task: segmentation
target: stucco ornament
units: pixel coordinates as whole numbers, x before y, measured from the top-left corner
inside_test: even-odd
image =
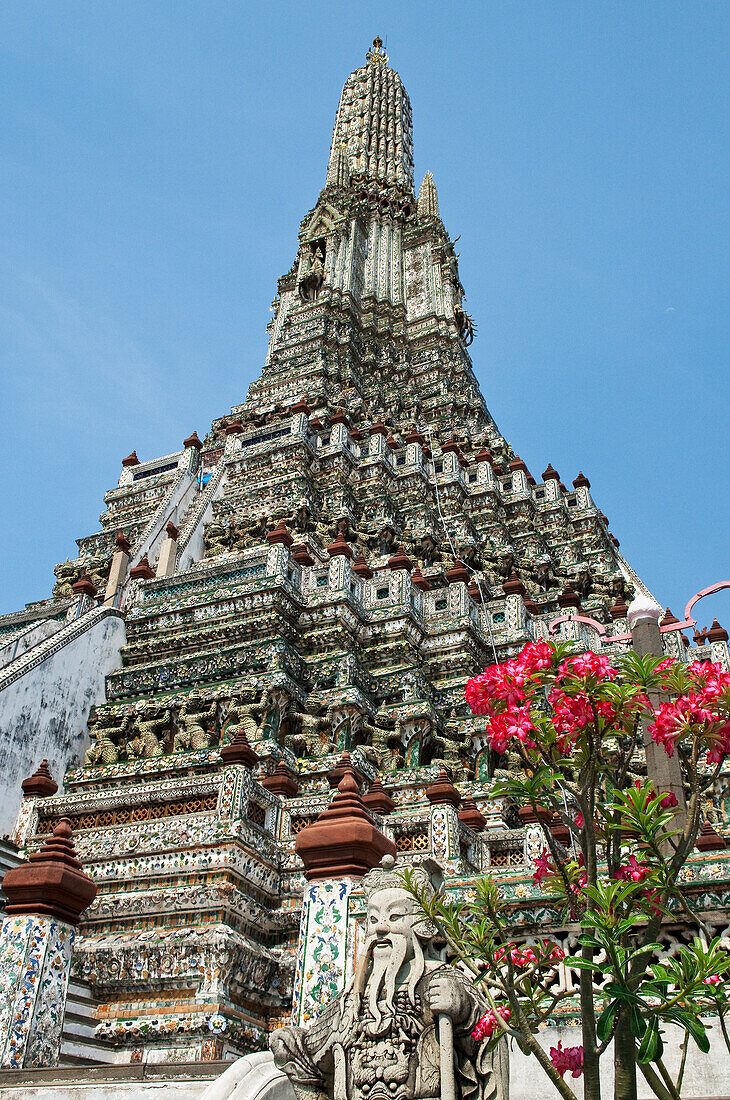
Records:
[[[309,1027],[284,1027],[271,1035],[270,1046],[276,1065],[289,1077],[299,1100],[507,1100],[508,1092],[507,1051],[501,1043],[496,1053],[485,1051],[469,1034],[486,1008],[474,986],[461,971],[443,961],[434,926],[422,917],[412,896],[404,888],[392,855],[384,857],[380,866],[362,880],[367,897],[366,936],[358,966],[347,987],[321,1013]],[[415,870],[423,885],[433,888],[426,865]]]

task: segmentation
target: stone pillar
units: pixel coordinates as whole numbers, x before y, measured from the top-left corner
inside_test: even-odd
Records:
[[[661,658],[664,653],[659,621],[663,614],[662,608],[646,597],[640,595],[635,597],[628,609],[627,619],[632,638],[632,648],[641,656],[648,655]],[[674,793],[681,811],[685,805],[685,801],[680,762],[678,756],[669,757],[662,746],[653,741],[648,731],[648,723],[643,724],[643,735],[647,766],[647,774],[658,792]],[[659,692],[649,692],[649,701],[657,708],[666,698]],[[680,829],[683,825],[683,814],[678,814],[676,827]]]
[[[166,526],[166,531],[167,537],[162,541],[156,569],[156,578],[166,577],[172,575],[175,571],[177,551],[177,545],[179,534],[178,529],[172,521],[169,521]]]
[[[267,532],[266,537],[269,547],[266,567],[268,576],[280,576],[286,578],[291,560],[290,550],[295,540],[282,519],[273,531]]]
[[[491,488],[495,488],[495,479],[493,467],[493,457],[488,449],[483,447],[474,459],[477,471],[477,484],[480,489],[487,487]]]
[[[90,905],[96,894],[96,885],[82,870],[74,849],[70,824],[66,818],[57,824],[52,838],[25,862],[7,872],[1,885],[8,901],[0,936],[0,1067],[15,1069],[56,1066],[59,1057],[75,928],[83,911]]]
[[[423,463],[423,449],[425,442],[425,437],[419,432],[414,431],[405,436],[406,450],[406,466],[415,466],[420,469]]]
[[[446,571],[445,576],[448,583],[449,614],[456,619],[467,615],[476,619],[472,602],[467,590],[470,579],[469,571],[461,560],[457,558],[450,569]]]
[[[113,554],[103,603],[108,606],[114,606],[119,592],[126,580],[129,566],[131,545],[120,529],[116,537],[116,550]]]
[[[729,634],[719,623],[717,619],[714,619],[711,626],[706,632],[706,640],[711,646],[711,660],[720,664],[726,671],[730,671],[730,650],[728,646]]]
[[[345,449],[349,447],[349,437],[350,425],[345,415],[341,413],[337,413],[331,418],[330,445],[333,448]]]
[[[200,454],[203,447],[203,443],[199,438],[195,430],[190,437],[185,439],[183,444],[184,448],[187,452],[187,468],[193,473],[197,471],[200,463]]]
[[[425,791],[426,796],[431,805],[430,816],[430,854],[445,870],[458,873],[462,871],[459,832],[458,810],[461,802],[461,797],[451,780],[446,769],[442,767],[436,779]]]
[[[380,458],[384,459],[387,452],[386,448],[387,430],[381,423],[375,423],[369,430],[370,435],[369,450],[368,454],[370,458]]]
[[[550,463],[542,475],[545,493],[545,501],[555,501],[560,499],[560,478],[558,473]]]
[[[384,854],[396,855],[395,845],[375,825],[361,797],[354,769],[347,765],[332,803],[317,819],[298,834],[294,850],[303,862],[307,884],[304,894],[294,988],[292,1022],[301,1025],[315,1020],[320,1012],[345,986],[347,974],[347,949],[350,895],[367,871],[378,865]]]
[[[328,588],[331,593],[350,591],[350,586],[352,567],[351,563],[354,555],[352,550],[340,531],[333,543],[327,547],[327,552],[330,557],[328,576]]]

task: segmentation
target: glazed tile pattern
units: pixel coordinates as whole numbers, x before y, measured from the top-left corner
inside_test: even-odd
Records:
[[[292,1021],[301,1025],[314,1021],[331,999],[344,988],[347,969],[348,904],[350,894],[357,881],[350,877],[339,880],[329,880],[308,884],[304,895],[295,978],[295,986]]]
[[[0,1065],[5,1068],[53,1066],[58,1061],[75,930],[69,925],[39,916],[17,916],[4,918],[0,935]]]

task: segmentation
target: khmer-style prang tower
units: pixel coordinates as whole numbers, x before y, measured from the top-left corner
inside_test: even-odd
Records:
[[[75,940],[63,1059],[118,1061],[215,1058],[263,1046],[266,1032],[289,1015],[293,993],[326,995],[339,965],[327,949],[338,937],[324,915],[308,943],[324,945],[295,965],[304,882],[294,839],[329,804],[348,751],[373,818],[401,854],[434,855],[459,889],[484,867],[499,869],[529,911],[532,893],[524,866],[525,827],[484,800],[496,765],[462,696],[466,678],[551,629],[596,649],[601,636],[575,618],[581,612],[612,634],[626,634],[627,602],[644,587],[624,560],[581,472],[568,488],[550,464],[537,480],[500,434],[479,391],[468,350],[475,332],[431,173],[414,191],[411,105],[377,38],[364,64],[347,78],[338,107],[324,188],[301,224],[293,265],[278,281],[267,361],[246,400],[171,455],[140,461],[134,452],[123,461],[118,485],[107,493],[99,531],[78,541],[79,556],[58,566],[53,597],[4,619],[0,698],[8,828],[15,816],[20,782],[45,756],[64,793],[55,795],[43,777],[26,791],[13,836],[21,850],[33,850],[48,838],[60,816],[69,817],[77,850],[99,890]],[[707,641],[707,656],[727,660],[727,634]]]

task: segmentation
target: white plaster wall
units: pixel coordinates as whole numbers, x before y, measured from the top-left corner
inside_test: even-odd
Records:
[[[730,1059],[719,1026],[715,1025],[710,1028],[710,1054],[703,1055],[692,1041],[690,1044],[681,1095],[684,1100],[727,1099],[730,1095]],[[534,1057],[524,1056],[515,1045],[510,1053],[510,1100],[533,1100],[537,1095],[543,1100],[557,1100],[560,1094],[551,1084]],[[539,1031],[540,1042],[547,1051],[561,1039],[564,1047],[581,1045],[580,1029],[572,1027],[554,1028]],[[682,1036],[680,1029],[668,1025],[665,1029],[665,1051],[663,1060],[675,1081],[681,1058],[679,1046]],[[601,1082],[602,1096],[613,1097],[613,1066],[612,1047],[601,1060]],[[642,1074],[637,1072],[637,1100],[656,1100]],[[574,1079],[568,1072],[565,1079],[578,1097],[583,1098],[582,1079]]]
[[[64,626],[64,621],[57,621],[49,619],[45,619],[38,622],[21,634],[0,648],[0,669],[5,666],[41,641],[55,633]]]
[[[0,834],[11,832],[22,798],[21,781],[35,771],[44,757],[48,759],[51,772],[60,786],[67,767],[78,764],[89,743],[86,723],[91,706],[105,701],[105,676],[121,666],[120,650],[126,640],[124,619],[114,615],[96,622],[86,631],[0,692],[0,772],[3,795],[0,805]]]

